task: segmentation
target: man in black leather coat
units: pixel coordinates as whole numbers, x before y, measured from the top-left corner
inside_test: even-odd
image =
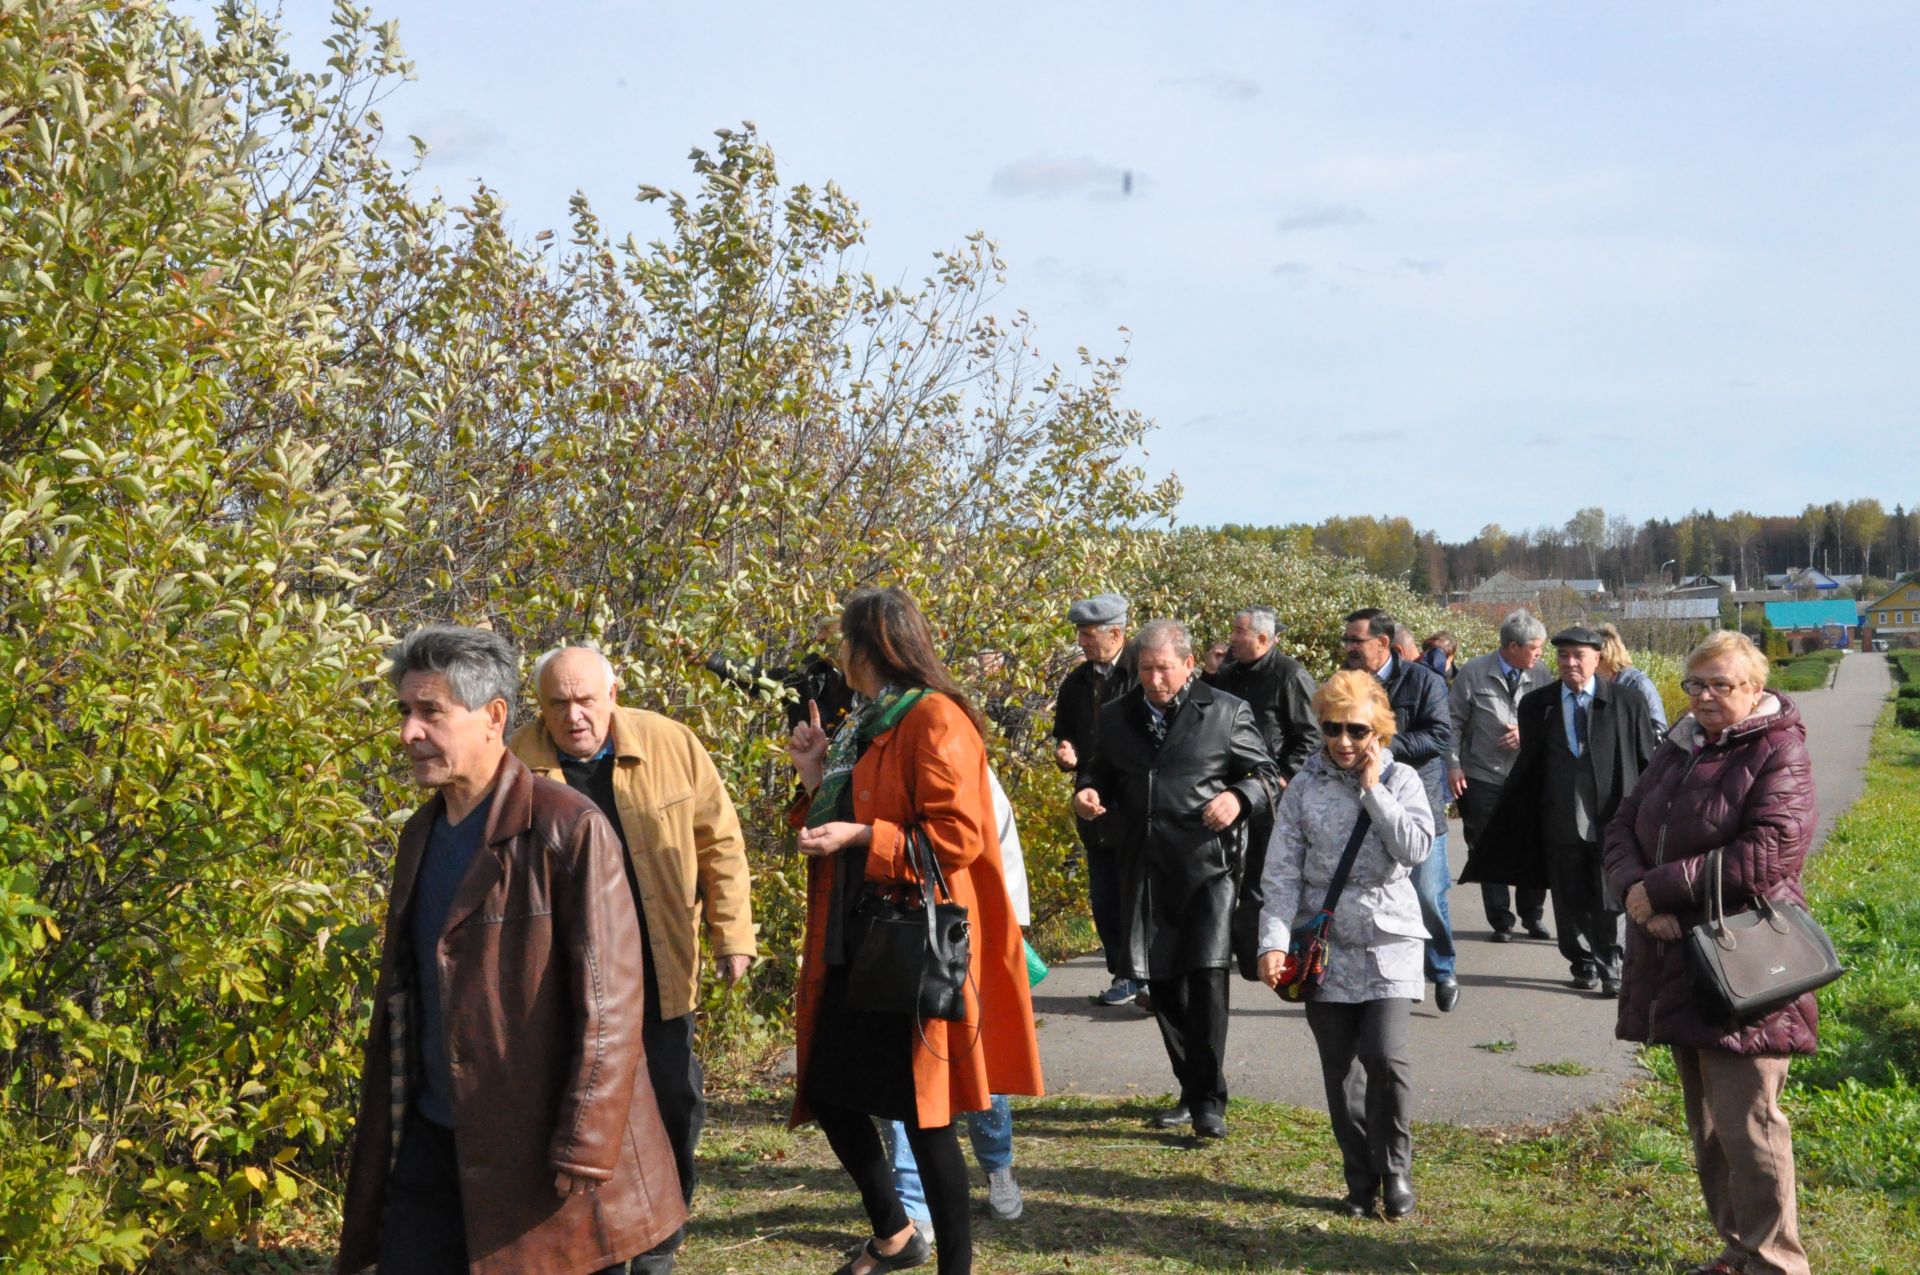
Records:
[[[1276,647],[1277,616],[1271,607],[1251,606],[1234,615],[1230,632],[1231,658],[1214,674],[1204,678],[1212,686],[1246,701],[1254,714],[1256,726],[1278,770],[1272,801],[1276,806],[1282,790],[1320,745],[1321,737],[1311,704],[1317,685],[1301,665]],[[1274,816],[1271,809],[1249,821],[1247,848],[1233,919],[1233,952],[1241,977],[1257,982],[1257,927],[1262,902],[1261,881]]]
[[[1199,1137],[1223,1138],[1226,1085],[1223,1066],[1231,957],[1229,926],[1247,821],[1267,813],[1278,776],[1246,703],[1195,678],[1191,637],[1177,621],[1156,620],[1141,628],[1134,646],[1139,687],[1103,708],[1096,750],[1079,768],[1075,810],[1083,821],[1106,816],[1112,844],[1119,852],[1126,973],[1148,979],[1153,1007],[1180,1090],[1180,1105],[1155,1119],[1162,1128],[1191,1122]]]

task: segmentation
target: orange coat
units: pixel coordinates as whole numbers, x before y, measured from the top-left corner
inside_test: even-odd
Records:
[[[910,880],[905,867],[905,827],[918,823],[928,837],[956,901],[968,908],[971,937],[970,1019],[966,1024],[927,1019],[911,1050],[919,1125],[932,1128],[950,1123],[957,1113],[987,1109],[993,1094],[1041,1095],[1043,1087],[1024,952],[1005,884],[984,748],[977,730],[959,706],[943,695],[929,692],[891,730],[875,738],[851,774],[855,821],[873,826],[865,877],[878,883]],[[797,997],[797,1090],[791,1124],[811,1120],[804,1093],[811,1044],[825,983],[824,943],[834,864],[831,857],[810,862],[807,924]]]

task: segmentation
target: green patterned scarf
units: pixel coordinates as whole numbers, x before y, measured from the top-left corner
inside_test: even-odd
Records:
[[[850,784],[853,768],[868,744],[879,735],[893,728],[926,692],[921,687],[902,691],[888,686],[874,700],[858,702],[854,710],[844,717],[830,743],[821,783],[814,796],[806,821],[808,827],[816,827],[828,822],[852,820],[853,815]]]

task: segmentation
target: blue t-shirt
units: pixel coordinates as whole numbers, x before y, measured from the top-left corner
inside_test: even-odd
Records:
[[[460,824],[449,824],[443,809],[430,833],[414,885],[410,935],[416,967],[419,1004],[418,1022],[423,1081],[415,1103],[424,1117],[448,1129],[456,1126],[451,1102],[453,1087],[445,1037],[444,1018],[436,955],[456,894],[482,844],[490,800],[475,807]]]

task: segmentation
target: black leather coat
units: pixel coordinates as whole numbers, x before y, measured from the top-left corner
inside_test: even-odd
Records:
[[[1230,659],[1209,681],[1216,689],[1245,700],[1254,712],[1256,724],[1282,779],[1290,780],[1320,747],[1321,737],[1311,702],[1317,686],[1300,664],[1275,647],[1259,659],[1246,664]]]
[[[1106,808],[1109,845],[1119,851],[1123,913],[1129,932],[1122,967],[1131,978],[1169,978],[1199,969],[1231,965],[1229,926],[1248,818],[1266,814],[1278,775],[1246,702],[1194,680],[1172,718],[1165,740],[1155,747],[1143,690],[1136,688],[1102,708],[1096,753],[1081,762],[1078,787],[1095,789]],[[1240,818],[1220,833],[1206,829],[1200,811],[1214,797],[1230,789],[1239,794],[1243,807]]]

